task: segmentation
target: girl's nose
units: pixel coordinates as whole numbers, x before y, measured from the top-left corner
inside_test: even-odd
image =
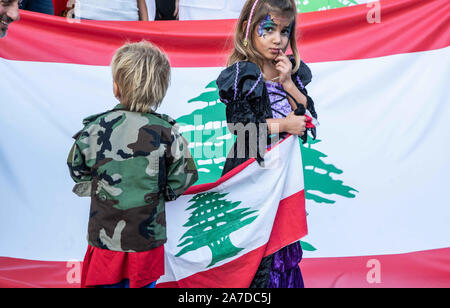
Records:
[[[7,17],[9,17],[12,21],[16,21],[20,19],[19,5],[19,1],[13,1],[13,2],[8,8],[6,13]]]
[[[281,35],[277,30],[275,33],[274,31],[273,39],[273,43],[276,44],[280,44],[281,42]]]

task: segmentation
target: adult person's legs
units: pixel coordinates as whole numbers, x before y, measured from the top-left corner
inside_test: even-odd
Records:
[[[54,15],[54,8],[52,0],[23,0],[20,7],[21,9],[52,15]]]
[[[155,20],[174,20],[178,19],[177,12],[176,13],[177,7],[177,0],[156,0],[156,13]]]

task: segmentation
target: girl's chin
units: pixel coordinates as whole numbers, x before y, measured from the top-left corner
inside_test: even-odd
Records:
[[[276,53],[268,52],[264,54],[263,55],[266,61],[271,61],[275,60],[278,56],[278,53]]]

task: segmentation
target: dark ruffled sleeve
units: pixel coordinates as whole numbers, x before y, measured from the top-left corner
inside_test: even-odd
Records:
[[[239,62],[224,70],[220,75],[216,81],[218,86],[220,99],[226,106],[226,116],[229,130],[232,134],[237,135],[236,143],[230,154],[233,158],[228,158],[224,168],[224,172],[250,158],[255,158],[260,164],[264,161],[263,157],[266,150],[266,144],[263,144],[259,141],[268,140],[268,129],[266,118],[271,117],[271,112],[269,106],[265,100],[267,95],[262,74],[257,65],[250,62]]]
[[[249,123],[266,123],[265,118],[265,106],[261,102],[263,96],[264,84],[262,74],[257,65],[250,62],[239,62],[224,70],[217,79],[217,83],[219,90],[219,95],[222,102],[226,104],[226,111],[227,123],[232,124],[241,123],[245,125]]]
[[[314,118],[318,119],[318,117],[315,108],[313,99],[309,96],[306,87],[311,81],[312,79],[312,73],[309,67],[302,60],[298,71],[292,75],[292,78],[297,87],[307,98],[307,108],[308,110]],[[291,58],[291,62],[292,61],[294,66],[295,66],[295,62],[296,61]]]

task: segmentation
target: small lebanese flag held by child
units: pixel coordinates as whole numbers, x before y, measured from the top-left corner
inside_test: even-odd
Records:
[[[320,125],[316,118],[313,117],[307,109],[305,117],[306,119],[306,128],[315,128]]]
[[[165,246],[165,274],[158,282],[157,287],[172,287],[245,288],[249,287],[262,258],[300,239],[307,234],[303,172],[299,138],[295,136],[289,136],[268,151],[262,167],[253,159],[229,172],[217,182],[193,187],[177,200],[166,204],[168,241]]]

